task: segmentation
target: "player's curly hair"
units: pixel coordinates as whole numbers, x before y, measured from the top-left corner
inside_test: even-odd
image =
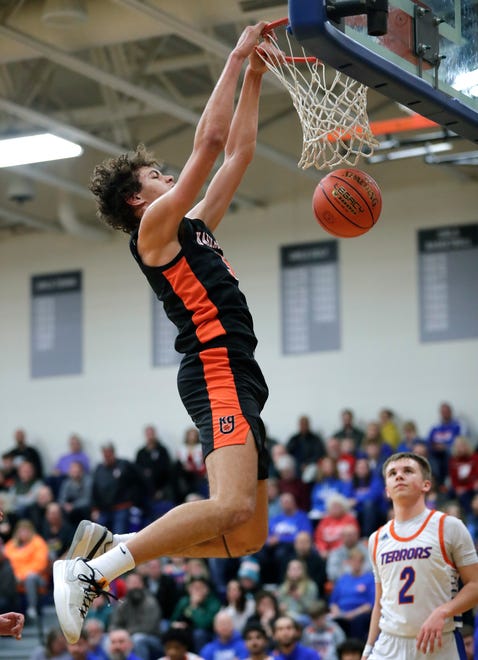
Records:
[[[138,170],[145,166],[157,166],[158,162],[151,152],[147,150],[143,144],[139,144],[134,152],[123,154],[115,158],[108,159],[95,167],[89,184],[89,188],[97,200],[97,215],[99,219],[111,227],[129,234],[139,226],[139,218],[135,215],[134,208],[125,201],[140,190],[141,186],[138,176]]]

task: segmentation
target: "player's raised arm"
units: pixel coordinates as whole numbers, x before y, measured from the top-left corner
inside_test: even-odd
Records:
[[[259,48],[264,52],[275,49],[269,42],[262,42],[250,55],[238,103],[232,121],[225,149],[224,161],[208,187],[205,197],[192,209],[188,215],[202,219],[212,231],[219,224],[227,210],[248,166],[252,160],[255,152],[258,127],[259,98],[263,74],[267,71],[266,65],[257,52]]]
[[[256,45],[266,22],[261,22],[253,26],[248,26],[241,35],[235,47],[228,58],[222,73],[210,97],[196,129],[193,150],[180,175],[176,184],[146,207],[141,221],[138,245],[142,258],[149,262],[154,261],[154,254],[161,251],[170,243],[176,242],[178,225],[183,217],[192,206],[203,185],[206,181],[217,158],[224,148],[227,142],[233,117],[235,92],[243,64]],[[130,202],[138,205],[148,202],[138,197]]]

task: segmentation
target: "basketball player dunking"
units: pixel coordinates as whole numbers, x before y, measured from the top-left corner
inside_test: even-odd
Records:
[[[130,246],[133,255],[178,331],[176,349],[184,355],[178,374],[178,387],[183,403],[199,429],[209,481],[210,498],[179,505],[137,533],[117,536],[94,522],[81,521],[67,558],[54,563],[54,598],[59,621],[68,643],[76,643],[91,601],[115,578],[147,560],[163,556],[204,557],[235,557],[259,551],[267,536],[267,489],[268,456],[260,414],[269,391],[254,357],[256,341],[251,316],[235,275],[212,233],[224,216],[254,153],[257,137],[259,97],[262,77],[267,69],[257,51],[265,21],[246,28],[231,53],[196,128],[192,152],[177,181],[161,172],[155,159],[143,147],[97,166],[90,187],[97,198],[100,217],[113,227],[131,235]],[[225,158],[209,185],[203,199],[194,205],[221,151]],[[248,60],[239,100],[234,111],[235,92],[243,65]],[[279,52],[264,40],[259,47],[271,56]]]
[[[373,564],[376,592],[368,638],[363,657],[372,660],[417,660],[428,656],[439,660],[456,660],[464,657],[461,637],[457,629],[461,624],[459,615],[478,604],[478,560],[473,541],[465,525],[457,518],[426,508],[425,498],[431,487],[431,468],[427,459],[415,454],[404,452],[389,456],[383,467],[387,494],[393,502],[394,518],[372,535],[369,540],[369,551]],[[464,586],[459,590],[459,578]]]

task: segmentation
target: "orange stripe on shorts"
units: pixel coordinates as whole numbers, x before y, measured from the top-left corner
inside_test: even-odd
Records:
[[[214,449],[226,446],[242,444],[246,443],[247,434],[250,429],[249,424],[243,415],[238,398],[234,379],[230,364],[228,353],[226,347],[219,347],[205,350],[199,353],[200,358],[203,365],[205,380],[211,408],[213,433],[213,445]]]

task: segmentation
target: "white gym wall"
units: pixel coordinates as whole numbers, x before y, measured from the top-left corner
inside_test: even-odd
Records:
[[[395,180],[383,186],[384,206],[379,224],[365,237],[340,241],[342,350],[285,357],[281,354],[279,246],[331,238],[317,226],[311,212],[309,195],[260,210],[252,209],[228,215],[216,235],[239,278],[250,305],[259,342],[257,356],[271,389],[263,417],[271,436],[284,440],[295,430],[298,415],[310,414],[313,428],[327,436],[339,426],[340,409],[351,406],[360,424],[376,419],[380,407],[392,407],[400,421],[414,419],[423,435],[436,420],[439,402],[447,399],[476,435],[478,427],[478,339],[421,344],[419,339],[417,229],[478,222],[476,181],[442,179],[437,175],[415,183],[407,162],[403,168],[407,185]],[[143,441],[142,430],[146,423],[156,424],[161,437],[172,450],[190,423],[176,392],[176,367],[158,368],[151,367],[151,295],[149,286],[130,255],[126,236],[117,235],[107,242],[86,241],[72,236],[36,233],[0,241],[0,444],[3,451],[13,445],[12,433],[16,427],[26,428],[28,439],[42,451],[48,466],[65,450],[70,432],[80,433],[94,461],[99,460],[99,444],[106,439],[114,440],[121,455],[131,458]],[[65,270],[83,271],[83,375],[30,379],[30,277]],[[368,170],[380,181],[380,171]],[[470,298],[470,307],[477,304],[476,295]],[[478,291],[478,281],[470,289]]]

